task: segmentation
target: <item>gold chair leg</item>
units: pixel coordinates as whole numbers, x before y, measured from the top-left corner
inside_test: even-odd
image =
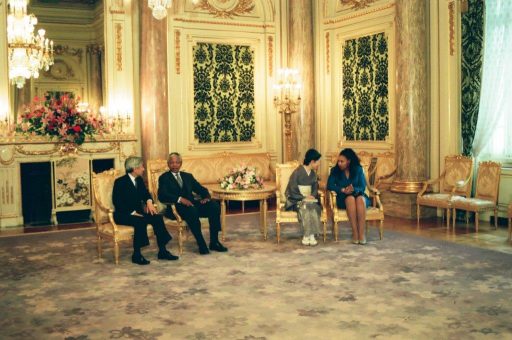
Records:
[[[120,251],[119,249],[119,245],[118,241],[114,241],[114,254],[115,264],[118,265],[119,263],[119,255]]]
[[[469,213],[467,210],[465,213],[466,226],[468,226],[469,222]]]
[[[179,227],[178,234],[178,238],[179,254],[182,255],[183,253],[183,228],[181,227]]]
[[[477,212],[475,212],[475,219],[476,233],[478,233],[479,223],[479,213]]]
[[[452,221],[453,228],[455,231],[456,221],[456,211],[455,207],[452,211],[453,218]]]
[[[101,259],[102,257],[102,242],[101,237],[99,234],[97,237],[97,247],[98,255],[98,259]]]
[[[327,233],[326,227],[326,223],[324,220],[323,225],[323,241],[325,244],[326,240],[326,231]]]
[[[281,243],[280,242],[280,223],[276,223],[276,230],[277,244]]]
[[[334,232],[335,242],[338,242],[338,224],[337,222],[333,222],[333,228]]]
[[[383,219],[380,220],[379,231],[379,235],[381,241],[383,238]]]
[[[512,217],[508,219],[508,239],[510,243],[512,240]]]
[[[417,212],[416,210],[417,214],[417,227],[419,227],[420,219],[420,208],[418,203],[417,206]]]
[[[446,219],[446,226],[447,230],[449,229],[450,221],[450,209],[448,209],[450,208],[446,209],[446,214],[447,218]],[[454,220],[455,218],[455,212],[454,214]]]
[[[495,207],[494,212],[494,218],[495,230],[497,230],[498,229],[497,222],[498,217],[497,210]]]

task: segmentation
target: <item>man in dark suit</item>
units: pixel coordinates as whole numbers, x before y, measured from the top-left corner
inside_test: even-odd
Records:
[[[220,207],[218,203],[210,200],[210,195],[207,189],[200,184],[190,173],[180,171],[182,164],[182,159],[179,153],[174,152],[169,155],[168,164],[170,171],[163,174],[159,177],[159,184],[158,197],[160,201],[168,205],[166,216],[170,218],[174,218],[172,211],[169,206],[171,204],[175,204],[178,213],[187,223],[196,240],[199,247],[199,253],[203,255],[210,253],[202,234],[199,217],[208,217],[210,230],[210,240],[209,249],[225,253],[228,249],[221,244],[218,238],[218,234],[221,229],[220,214]],[[199,198],[194,198],[195,193]]]
[[[145,170],[143,164],[142,158],[138,157],[128,157],[125,162],[126,175],[118,178],[114,184],[112,199],[115,207],[114,218],[115,222],[119,224],[134,226],[134,231],[132,263],[143,265],[151,263],[142,256],[140,249],[145,246],[149,245],[149,241],[147,233],[147,225],[151,224],[157,239],[157,243],[159,248],[158,259],[167,260],[176,260],[179,258],[173,255],[166,249],[166,245],[172,238],[165,227],[162,216],[158,214],[151,197],[147,189],[141,176]]]

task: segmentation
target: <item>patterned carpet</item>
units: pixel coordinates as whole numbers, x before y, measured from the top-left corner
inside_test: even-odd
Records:
[[[103,261],[97,261],[94,232],[89,229],[0,238],[0,338],[35,339],[357,339],[365,338],[394,339],[512,339],[512,255],[386,231],[384,240],[376,242],[377,230],[372,228],[368,246],[348,244],[349,233],[345,225],[342,231],[342,242],[336,243],[329,241],[312,248],[299,245],[298,226],[288,225],[283,228],[283,244],[276,246],[273,232],[269,241],[261,241],[257,225],[258,215],[228,216],[230,252],[226,254],[214,253],[208,256],[198,256],[191,238],[187,243],[184,256],[177,262],[156,261],[156,247],[145,248],[144,255],[153,262],[145,267],[130,264],[130,246],[122,247],[122,264],[114,267],[111,247],[106,248]],[[173,251],[177,244],[172,240]]]

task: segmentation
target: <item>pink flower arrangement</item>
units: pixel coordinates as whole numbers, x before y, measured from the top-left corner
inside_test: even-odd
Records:
[[[254,167],[249,167],[245,165],[241,165],[234,168],[223,178],[219,180],[221,188],[229,190],[234,189],[240,190],[251,189],[259,189],[263,187],[263,178],[257,175],[256,168]]]
[[[102,117],[87,111],[79,111],[79,98],[75,99],[67,95],[61,95],[59,98],[51,97],[41,98],[35,97],[32,103],[25,108],[25,112],[18,116],[16,131],[29,136],[41,135],[59,139],[61,141],[81,145],[87,136],[93,141],[95,135],[102,135],[107,129]]]

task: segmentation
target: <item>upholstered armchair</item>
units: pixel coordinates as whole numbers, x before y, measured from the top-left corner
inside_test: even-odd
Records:
[[[387,152],[376,155],[376,162],[374,174],[375,179],[374,182],[374,187],[378,190],[382,192],[384,190],[389,190],[394,179],[395,174],[396,170],[395,154],[391,152]]]
[[[479,213],[489,211],[494,211],[494,220],[496,230],[497,228],[497,202],[498,198],[501,169],[501,164],[496,162],[488,161],[479,163],[476,184],[476,191],[474,197],[469,197],[470,195],[463,197],[456,197],[453,201],[452,205],[453,211],[453,225],[455,225],[456,210],[463,210],[473,212],[475,213],[475,226],[476,232],[478,232],[479,222]]]
[[[184,236],[185,238],[189,235],[185,233],[188,229],[187,224],[178,213],[175,204],[170,204],[171,210],[174,216],[174,219],[169,218],[164,215],[166,204],[165,202],[160,202],[158,198],[158,184],[160,175],[170,170],[168,169],[167,160],[161,159],[156,160],[148,160],[147,165],[148,187],[158,211],[163,215],[164,222],[167,228],[173,228],[178,230],[178,243],[180,256],[183,252],[183,246]],[[203,227],[208,225],[208,218],[200,218],[201,224]]]
[[[472,158],[458,155],[445,156],[445,163],[444,170],[438,178],[432,180],[426,181],[417,196],[417,223],[419,227],[420,215],[420,206],[425,206],[443,209],[446,211],[446,218],[447,228],[449,228],[451,207],[452,209],[453,198],[458,196],[467,197],[471,195],[473,167],[473,162]],[[439,182],[439,192],[431,193],[427,192],[429,188]]]
[[[276,231],[277,243],[280,244],[280,239],[281,223],[299,223],[297,212],[285,210],[286,197],[285,193],[290,177],[293,172],[300,164],[300,163],[296,161],[276,165]],[[320,203],[322,208],[321,217],[321,221],[323,225],[323,241],[326,242],[326,231],[327,213],[325,203],[325,193],[319,188]]]
[[[119,243],[125,241],[133,241],[134,227],[130,226],[116,224],[113,217],[114,207],[112,200],[112,194],[114,182],[116,179],[124,174],[121,170],[117,170],[111,169],[98,174],[94,173],[92,182],[93,190],[94,203],[93,207],[94,211],[94,218],[96,226],[98,258],[102,258],[102,241],[107,240],[113,243],[114,249],[114,255],[115,265],[119,264]],[[148,225],[148,236],[153,235],[153,229]]]
[[[383,232],[384,210],[383,206],[380,200],[380,192],[376,189],[369,183],[368,172],[368,168],[363,165],[362,160],[361,162],[366,179],[367,184],[365,192],[368,196],[374,199],[376,204],[366,209],[366,221],[380,221],[379,228],[379,237],[382,241],[383,236]],[[337,243],[338,240],[338,223],[345,222],[349,222],[348,214],[346,210],[338,208],[336,202],[336,192],[330,190],[330,197],[329,202],[332,213],[333,225],[333,230],[334,238]],[[366,226],[366,235],[368,235],[368,229]]]

